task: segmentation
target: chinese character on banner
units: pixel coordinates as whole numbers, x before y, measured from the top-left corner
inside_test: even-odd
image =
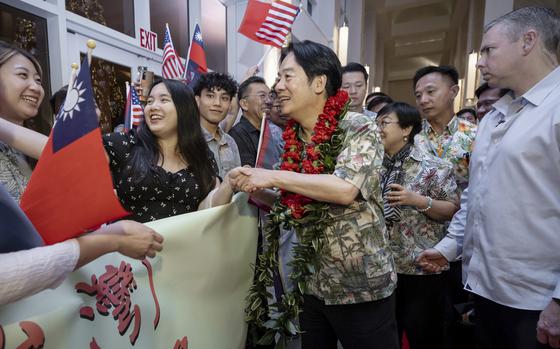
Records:
[[[140,306],[132,304],[131,296],[137,286],[130,264],[122,261],[118,268],[112,265],[105,266],[106,271],[98,279],[95,274],[91,276],[91,284],[83,282],[78,283],[75,287],[78,293],[83,293],[96,298],[96,308],[98,313],[103,316],[108,316],[110,312],[112,318],[118,321],[117,330],[122,337],[125,334],[134,320],[133,330],[129,337],[131,345],[134,345],[139,335],[141,320],[141,315]],[[160,313],[159,304],[155,292],[152,269],[150,262],[145,259],[142,263],[147,268],[150,286],[156,309],[156,313],[154,321],[154,329],[156,329],[159,322]],[[94,322],[95,317],[95,313],[92,307],[85,306],[80,309],[80,317]],[[93,337],[90,346],[99,347]]]
[[[40,326],[35,323],[31,321],[23,321],[18,324],[27,337],[27,339],[19,345],[18,344],[17,349],[40,349],[44,347],[45,341],[45,336],[43,331]],[[0,349],[4,349],[6,344],[5,334],[3,329],[0,324]]]

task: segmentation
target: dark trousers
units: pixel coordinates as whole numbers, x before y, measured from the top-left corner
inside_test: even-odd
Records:
[[[462,261],[450,262],[450,270],[446,273],[445,296],[444,335],[444,349],[471,349],[475,347],[474,334],[474,327],[461,323],[461,313],[456,308],[457,305],[466,303],[472,301],[472,294],[464,290],[462,282]]]
[[[536,338],[536,329],[540,311],[523,310],[513,308],[498,304],[485,298],[475,295],[474,306],[476,319],[475,336],[478,349],[546,349],[551,347],[539,343]]]
[[[300,315],[300,324],[303,331],[302,338],[302,349],[337,349],[337,338],[345,349],[398,349],[398,342],[395,315],[395,299],[394,295],[381,300],[356,304],[340,305],[327,305],[321,300],[311,295],[304,295],[303,311]]]
[[[396,293],[396,315],[399,337],[402,338],[403,331],[406,332],[407,338],[411,349],[438,349],[442,348],[443,342],[443,325],[444,303],[443,296],[445,278],[445,274],[427,275],[412,275],[398,274],[398,281]]]

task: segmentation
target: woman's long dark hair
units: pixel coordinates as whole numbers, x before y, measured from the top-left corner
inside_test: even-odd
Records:
[[[201,130],[199,111],[192,90],[183,83],[176,80],[164,79],[153,83],[152,88],[162,82],[169,92],[177,112],[177,122],[178,150],[190,167],[202,189],[203,199],[214,188],[216,175],[213,169],[210,157],[210,152]],[[157,164],[159,158],[163,156],[156,137],[144,121],[137,129],[138,144],[132,153],[130,175],[135,183],[142,181],[148,173],[151,167]]]

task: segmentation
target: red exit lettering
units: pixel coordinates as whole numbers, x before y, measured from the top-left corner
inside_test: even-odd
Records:
[[[140,46],[149,50],[155,52],[157,48],[157,34],[143,28],[140,28]]]

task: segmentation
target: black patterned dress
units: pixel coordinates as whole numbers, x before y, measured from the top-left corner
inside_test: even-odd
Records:
[[[153,165],[146,176],[138,183],[134,183],[129,173],[133,150],[137,145],[137,139],[135,130],[127,133],[113,133],[103,136],[104,145],[110,159],[110,168],[112,173],[114,185],[118,196],[125,209],[132,213],[127,219],[143,222],[156,220],[180,214],[196,211],[200,202],[204,199],[202,189],[189,166],[174,173],[168,171],[157,165]],[[208,153],[211,158],[214,170],[217,174],[217,168],[214,158],[208,149]]]

